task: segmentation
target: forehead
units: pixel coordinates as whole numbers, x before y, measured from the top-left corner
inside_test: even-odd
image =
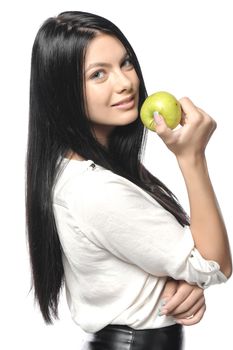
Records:
[[[93,63],[98,62],[106,62],[114,60],[117,60],[122,58],[126,52],[126,50],[122,43],[116,37],[105,34],[99,34],[90,42],[87,48],[85,60],[85,66],[87,66]]]

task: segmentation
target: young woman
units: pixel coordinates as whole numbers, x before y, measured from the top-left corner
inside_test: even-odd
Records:
[[[205,156],[205,148],[216,127],[215,121],[186,97],[180,100],[183,111],[182,126],[174,132],[168,129],[162,117],[156,115],[157,132],[169,149],[175,154],[186,184],[190,203],[191,221],[187,216],[172,192],[142,165],[142,156],[147,133],[139,117],[139,110],[147,95],[140,67],[134,51],[121,31],[107,19],[86,12],[64,12],[54,18],[50,18],[41,26],[34,42],[31,67],[30,112],[27,163],[27,225],[35,295],[45,321],[49,323],[58,316],[59,294],[64,281],[69,306],[73,320],[85,331],[93,335],[86,345],[91,349],[152,350],[182,349],[182,325],[198,322],[205,311],[203,290],[213,284],[225,282],[231,275],[231,256],[226,230],[209,177]],[[164,296],[171,297],[165,309],[161,309]]]

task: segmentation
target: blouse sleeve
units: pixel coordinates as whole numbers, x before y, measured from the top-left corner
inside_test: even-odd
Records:
[[[211,285],[226,282],[227,278],[220,270],[219,264],[214,261],[205,260],[194,246],[194,242],[189,227],[182,227],[170,212],[166,210],[148,194],[139,187],[126,179],[107,171],[99,172],[97,176],[89,179],[88,186],[83,186],[83,191],[77,193],[73,192],[71,211],[73,217],[80,221],[85,233],[90,240],[101,248],[108,250],[117,257],[130,264],[134,264],[150,274],[157,276],[169,276],[177,280],[184,280],[191,284],[196,284],[204,289]]]

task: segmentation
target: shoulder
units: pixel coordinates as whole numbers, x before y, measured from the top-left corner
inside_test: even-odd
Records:
[[[97,177],[95,176],[96,172],[94,173],[96,166],[92,160],[81,161],[64,159],[60,165],[59,169],[53,188],[53,202],[60,204],[66,204],[67,200],[71,200],[73,196],[74,199],[79,192],[79,196],[87,191],[88,191],[89,186],[93,181],[97,181]]]
[[[132,182],[96,164],[90,160],[83,162],[77,162],[74,160],[70,162],[66,162],[62,169],[54,187],[54,203],[56,203],[70,208],[78,202],[84,207],[96,210],[98,207],[103,209],[111,205],[111,207],[121,206],[128,202],[135,203],[142,200],[143,198],[152,203],[156,204],[152,197]]]
[[[95,197],[100,199],[104,197],[121,192],[126,190],[130,183],[125,182],[127,180],[100,166],[95,164],[92,160],[82,161],[77,161],[73,160],[71,161],[66,161],[62,163],[53,189],[53,199],[55,203],[57,202],[65,204],[74,200],[78,197],[84,200],[90,198],[94,201]]]

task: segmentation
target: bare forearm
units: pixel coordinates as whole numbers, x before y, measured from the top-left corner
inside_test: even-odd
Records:
[[[225,274],[226,277],[230,277],[232,270],[231,256],[226,229],[216,197],[209,177],[205,156],[205,149],[217,125],[213,118],[200,108],[194,105],[192,101],[186,96],[179,100],[182,108],[183,117],[181,127],[174,131],[168,128],[164,120],[161,116],[155,115],[156,129],[157,133],[171,151],[175,154],[186,184],[190,204],[191,230],[196,247],[203,257],[208,260],[213,260],[219,263],[221,271]]]
[[[206,160],[204,155],[189,159],[177,159],[186,184],[190,205],[190,211],[191,223],[190,227],[196,247],[205,259],[217,261],[219,263],[221,271],[228,277],[231,275],[231,268],[232,270],[230,248],[225,225],[221,213],[209,176]]]

